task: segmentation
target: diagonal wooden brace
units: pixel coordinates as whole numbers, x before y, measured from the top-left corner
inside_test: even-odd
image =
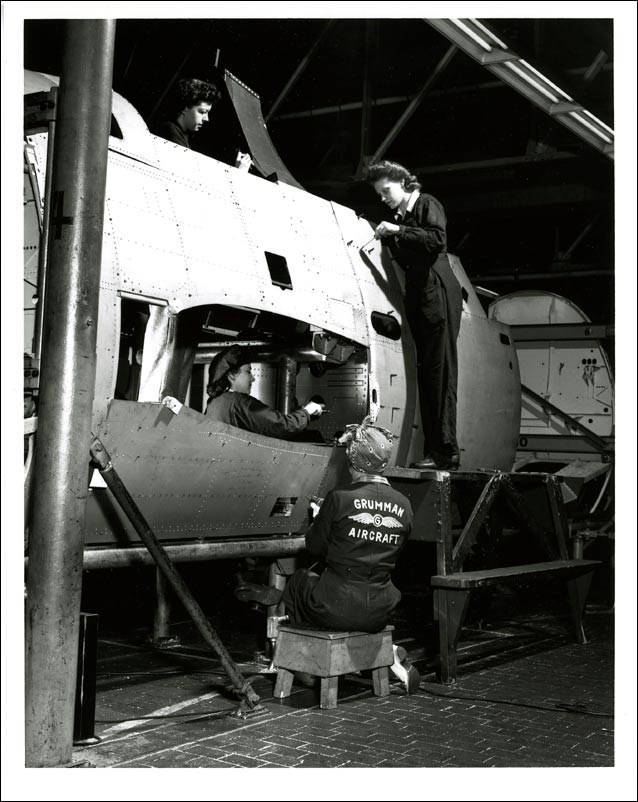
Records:
[[[237,715],[244,716],[247,712],[254,713],[267,712],[259,703],[260,698],[243,675],[207,618],[188,587],[168,556],[166,551],[153,532],[113,466],[109,453],[98,438],[93,438],[90,448],[90,453],[107,485],[116,500],[134,527],[140,538],[153,557],[162,573],[173,589],[207,643],[217,654],[237,693],[241,700],[240,708]]]
[[[479,531],[489,513],[501,486],[502,475],[498,473],[491,477],[483,489],[465,526],[453,550],[452,559],[452,569],[455,573],[460,570],[468,554],[474,545]]]

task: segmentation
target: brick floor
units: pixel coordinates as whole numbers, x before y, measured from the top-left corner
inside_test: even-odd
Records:
[[[259,768],[359,769],[356,788],[366,788],[365,799],[425,798],[443,777],[454,777],[452,790],[447,782],[433,798],[465,798],[636,799],[632,779],[619,790],[615,782],[614,682],[613,613],[599,608],[587,616],[591,642],[581,646],[572,641],[563,619],[547,615],[495,622],[489,630],[464,632],[456,685],[441,686],[434,672],[435,656],[407,637],[404,642],[423,675],[418,693],[408,696],[393,680],[389,698],[374,698],[369,676],[350,676],[339,679],[339,706],[333,710],[318,709],[318,690],[295,686],[289,699],[273,700],[274,675],[265,673],[252,656],[253,637],[233,637],[231,652],[260,698],[264,713],[245,720],[231,716],[239,706],[217,661],[188,624],[182,628],[182,646],[173,650],[155,650],[142,639],[103,637],[99,644],[96,725],[97,745],[73,749],[73,765],[102,769],[189,768],[248,770],[251,779]],[[321,786],[301,780],[304,791],[282,796],[283,785],[252,780],[253,795],[241,795],[250,786],[233,782],[221,798],[252,799],[269,789],[277,798],[345,799],[339,773],[322,773]],[[533,778],[556,778],[555,774],[530,769],[569,770],[569,791],[532,794]],[[385,773],[369,769],[407,770],[408,784],[416,771],[443,767],[453,772],[423,776],[418,785],[393,788]],[[466,779],[478,768],[525,769],[514,793],[506,781],[510,774],[489,773],[487,782]],[[194,799],[214,786],[187,783],[178,793]],[[130,776],[125,772],[107,772],[106,784]],[[160,772],[162,797],[172,774]],[[326,793],[330,782],[337,783],[335,793]],[[210,779],[216,789],[224,780]],[[85,775],[95,796],[91,775]],[[499,786],[509,788],[499,797]],[[467,797],[460,795],[465,783]]]
[[[613,613],[599,611],[589,619],[591,642],[583,646],[573,643],[565,629],[565,622],[547,615],[531,621],[534,636],[530,642],[529,622],[500,622],[493,630],[504,633],[505,649],[497,638],[489,652],[489,632],[478,633],[483,641],[478,653],[472,653],[472,632],[461,646],[458,680],[454,686],[441,686],[432,670],[433,659],[424,658],[417,662],[424,678],[417,693],[408,697],[398,684],[392,684],[389,698],[374,698],[369,677],[355,676],[340,678],[338,707],[334,710],[319,710],[317,690],[293,686],[292,696],[282,701],[271,698],[275,675],[257,673],[257,664],[246,659],[246,650],[235,656],[261,698],[264,714],[243,720],[228,715],[238,708],[216,661],[195,641],[173,651],[158,651],[144,645],[130,648],[125,643],[101,642],[96,733],[102,739],[97,746],[73,750],[76,760],[87,760],[97,767],[131,767],[340,768],[614,767],[613,674]]]

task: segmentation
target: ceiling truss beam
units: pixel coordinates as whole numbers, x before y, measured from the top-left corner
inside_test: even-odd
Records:
[[[459,19],[425,19],[429,24],[476,61],[573,132],[580,138],[612,159],[614,154],[614,131],[591,113],[529,63],[510,50],[506,44],[478,20],[469,18]]]

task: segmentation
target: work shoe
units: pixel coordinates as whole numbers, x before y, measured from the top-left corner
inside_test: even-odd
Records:
[[[458,469],[460,464],[460,457],[457,453],[450,456],[442,456],[436,460],[430,456],[426,457],[422,460],[412,463],[411,467],[421,469],[454,471]]]
[[[414,462],[409,466],[413,468],[435,470],[437,467],[435,462],[432,457],[424,457],[424,459]]]
[[[235,589],[234,594],[237,599],[243,602],[256,602],[265,606],[272,606],[278,604],[281,599],[283,592],[273,586],[263,585],[252,583],[245,583],[238,585]]]
[[[421,678],[418,671],[410,662],[407,657],[407,654],[404,648],[400,646],[393,645],[394,655],[394,663],[390,667],[391,670],[404,686],[406,693],[411,694],[415,693],[418,689],[420,684]]]

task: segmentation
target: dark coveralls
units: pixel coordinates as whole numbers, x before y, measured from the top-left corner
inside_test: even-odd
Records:
[[[446,217],[442,205],[431,195],[421,193],[413,207],[399,222],[400,232],[394,236],[384,238],[396,262],[404,269],[406,277],[405,300],[406,314],[415,343],[417,358],[417,374],[424,439],[424,455],[431,456],[437,461],[459,453],[456,435],[456,417],[458,365],[456,343],[459,331],[462,307],[462,290],[446,259]]]
[[[246,430],[271,437],[286,439],[295,435],[306,428],[310,420],[310,416],[303,408],[289,414],[284,414],[268,406],[257,399],[247,394],[239,392],[226,391],[209,402],[206,414],[214,420]]]
[[[154,133],[163,138],[174,143],[190,149],[191,147],[189,136],[177,123],[169,120],[162,121],[155,128]]]
[[[375,632],[386,626],[402,595],[391,581],[390,574],[411,530],[413,515],[409,500],[396,490],[382,476],[372,475],[343,488],[331,491],[326,497],[315,520],[306,534],[306,547],[310,553],[325,560],[326,568],[320,576],[309,570],[299,570],[290,578],[283,595],[283,600],[292,625],[311,625],[330,629]]]

